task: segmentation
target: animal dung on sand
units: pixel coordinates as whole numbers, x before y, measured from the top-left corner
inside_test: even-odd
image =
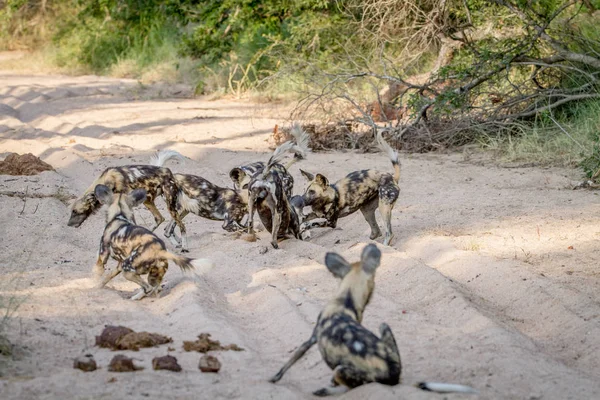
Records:
[[[108,367],[108,371],[113,372],[134,372],[145,368],[137,366],[133,363],[133,359],[130,358],[124,355],[119,354],[114,356],[110,362]]]
[[[130,350],[137,351],[143,347],[152,347],[173,342],[171,338],[160,334],[145,332],[136,332],[129,328],[121,326],[115,326],[107,325],[104,329],[100,336],[96,336],[96,345],[100,347],[109,348],[113,350]]]
[[[85,354],[87,355],[81,356],[79,357],[74,360],[74,367],[75,369],[79,369],[85,372],[89,372],[94,371],[97,369],[97,364],[93,357],[93,355],[89,354]]]
[[[205,355],[200,358],[199,364],[199,368],[202,372],[207,373],[216,373],[220,370],[221,366],[221,364],[219,360],[215,357],[210,355]]]
[[[161,357],[155,357],[152,361],[152,365],[154,370],[167,370],[175,372],[180,372],[182,369],[175,357],[168,355]]]
[[[201,333],[196,341],[184,341],[183,347],[185,351],[195,351],[205,353],[209,351],[218,350],[223,350],[244,351],[244,349],[240,347],[236,344],[232,344],[224,346],[222,346],[218,340],[212,340],[209,333]]]

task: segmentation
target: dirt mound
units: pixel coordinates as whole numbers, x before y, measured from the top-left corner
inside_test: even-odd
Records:
[[[0,161],[0,175],[36,175],[44,171],[54,171],[54,168],[37,157],[30,153],[20,155],[16,153],[11,153],[6,157],[4,161]]]

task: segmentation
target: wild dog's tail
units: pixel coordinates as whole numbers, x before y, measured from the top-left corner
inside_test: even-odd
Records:
[[[394,179],[396,183],[399,183],[401,169],[399,159],[398,152],[393,149],[385,140],[383,137],[383,131],[378,129],[376,136],[378,144],[381,150],[387,154],[391,161],[395,171],[394,174]]]
[[[173,150],[161,150],[152,156],[150,160],[150,164],[159,167],[163,167],[166,162],[172,159],[176,159],[182,161],[185,157],[178,152]]]
[[[290,133],[294,139],[289,141],[288,141],[277,147],[269,160],[264,172],[268,172],[273,165],[278,162],[288,153],[293,153],[295,158],[287,164],[286,169],[290,167],[295,162],[306,158],[308,152],[310,152],[310,148],[308,147],[310,138],[307,132],[302,129],[299,124],[295,123],[291,128]]]
[[[419,388],[423,390],[428,391],[439,393],[470,393],[474,394],[479,393],[471,387],[463,385],[458,384],[454,384],[431,382],[422,382],[415,385]]]
[[[172,261],[180,267],[183,272],[194,271],[201,274],[205,273],[209,271],[213,268],[214,264],[211,260],[207,259],[193,259],[186,257],[178,255],[165,251],[163,255],[168,260]]]

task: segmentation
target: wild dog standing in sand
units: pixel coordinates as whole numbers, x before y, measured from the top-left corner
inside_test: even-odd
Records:
[[[382,323],[379,328],[380,338],[361,325],[363,313],[373,294],[375,273],[381,262],[381,251],[373,244],[369,244],[363,249],[360,262],[351,264],[338,254],[330,252],[326,254],[325,263],[330,272],[341,281],[335,297],[329,301],[319,316],[311,337],[298,348],[291,358],[269,382],[275,383],[279,381],[288,369],[292,367],[313,345],[317,343],[323,359],[334,372],[331,387],[323,388],[314,392],[318,397],[341,393],[364,384],[375,382],[388,385],[400,384],[402,367],[399,351],[392,331],[386,323]],[[416,386],[424,390],[445,393],[455,392],[476,393],[471,387],[456,384],[421,382]]]
[[[95,195],[95,188],[99,185],[105,185],[115,193],[126,193],[139,188],[146,190],[146,198],[143,204],[152,214],[155,220],[155,225],[149,230],[154,231],[165,219],[156,207],[154,201],[161,194],[164,198],[169,212],[182,232],[185,232],[185,226],[178,216],[177,209],[177,186],[173,175],[168,168],[149,165],[129,165],[131,166],[111,167],[106,169],[85,192],[82,196],[73,203],[68,226],[79,227],[89,216],[102,207]],[[167,157],[169,152],[165,152],[162,156]],[[188,251],[184,246],[181,251]]]
[[[177,174],[173,175],[177,186],[177,210],[179,214],[179,219],[183,220],[189,212],[205,218],[213,220],[224,221],[222,228],[229,232],[246,229],[242,224],[242,220],[247,213],[247,191],[220,187],[199,176],[187,174]],[[165,236],[169,238],[174,245],[179,246],[186,242],[185,231],[179,240],[175,234],[176,220],[171,220],[165,229]],[[179,153],[170,150],[158,152],[151,163],[159,167],[172,158],[184,158]]]
[[[304,205],[312,207],[312,212],[304,217],[306,221],[302,224],[301,232],[316,227],[336,227],[338,219],[360,210],[371,228],[370,239],[375,239],[382,235],[375,217],[375,211],[378,207],[384,222],[385,235],[383,245],[389,245],[393,237],[391,222],[391,213],[399,194],[400,165],[397,152],[393,150],[383,138],[381,132],[377,132],[377,139],[380,147],[389,157],[394,168],[394,175],[372,169],[353,172],[330,186],[328,178],[321,174],[314,175],[301,170],[301,172],[310,182],[303,196]],[[317,218],[324,218],[324,220],[316,221],[310,221]]]
[[[145,189],[136,189],[127,194],[115,193],[108,187],[104,185],[98,185],[95,189],[95,198],[102,204],[108,205],[107,222],[101,241],[97,260],[94,270],[96,277],[101,278],[110,255],[118,262],[117,267],[105,277],[101,279],[100,287],[104,286],[122,271],[125,278],[140,285],[142,290],[132,296],[131,300],[138,300],[148,295],[159,295],[161,288],[161,282],[168,268],[168,262],[173,261],[184,271],[189,271],[197,267],[201,267],[206,271],[213,265],[209,260],[197,259],[196,260],[174,254],[167,251],[164,242],[148,229],[135,225],[132,209],[144,201],[146,197]],[[143,281],[141,275],[148,274],[148,282]]]
[[[342,280],[336,295],[325,307],[318,317],[317,323],[309,340],[303,343],[283,367],[270,381],[274,383],[280,380],[288,369],[306,353],[316,343],[323,359],[334,372],[332,383],[335,387],[321,389],[313,393],[319,397],[343,392],[369,382],[377,382],[393,386],[400,382],[401,362],[398,348],[392,332],[387,323],[380,324],[380,339],[361,325],[363,312],[373,294],[375,272],[380,263],[381,253],[374,244],[370,244],[363,249],[360,262],[350,264],[337,253],[327,253],[325,263],[330,272],[337,278]]]
[[[288,167],[294,162],[305,158],[306,154],[309,150],[308,145],[309,137],[303,130],[296,126],[291,130],[296,142],[288,141],[277,148],[262,171],[255,174],[250,180],[248,184],[249,197],[248,202],[248,233],[253,234],[253,225],[254,209],[258,212],[261,221],[265,227],[272,235],[271,243],[274,248],[278,249],[278,238],[284,238],[288,233],[301,240],[300,231],[300,221],[294,207],[290,204],[291,188],[287,189],[285,178],[290,174],[278,162],[287,152],[294,153],[294,158]]]

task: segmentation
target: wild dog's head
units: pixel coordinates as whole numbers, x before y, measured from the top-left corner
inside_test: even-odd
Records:
[[[229,175],[234,184],[234,188],[246,203],[248,202],[248,188],[251,180],[251,176],[245,172],[242,168],[236,167],[231,170]]]
[[[130,222],[135,224],[135,220],[133,212],[133,208],[144,202],[146,198],[146,191],[143,189],[136,189],[129,193],[124,194],[120,193],[113,193],[111,189],[104,185],[97,185],[94,192],[96,197],[101,204],[109,206],[107,213],[107,222],[109,222],[119,215],[121,215]]]
[[[365,308],[369,302],[374,289],[374,284],[375,272],[380,264],[381,256],[380,250],[373,244],[369,244],[363,249],[360,261],[350,264],[339,254],[330,252],[326,254],[325,263],[329,271],[337,278],[342,280],[336,297],[339,301],[339,306],[354,312],[358,321],[362,321],[362,315]]]
[[[302,174],[309,182],[309,184],[303,196],[305,206],[309,206],[313,205],[317,201],[321,201],[328,200],[333,201],[334,197],[333,191],[330,186],[328,179],[324,175],[320,174],[315,175],[307,172],[303,170],[300,170]]]
[[[73,204],[71,208],[71,215],[67,225],[74,227],[80,227],[85,220],[101,208],[101,204],[97,199],[94,192],[85,193],[84,196],[76,200]]]

